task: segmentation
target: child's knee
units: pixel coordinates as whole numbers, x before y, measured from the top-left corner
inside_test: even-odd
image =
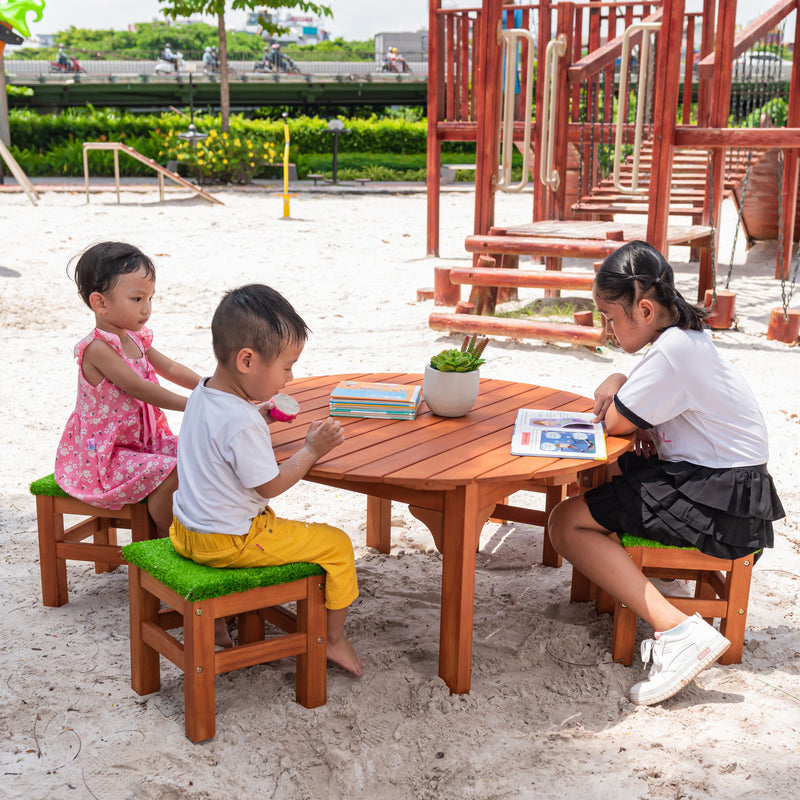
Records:
[[[582,498],[569,498],[559,503],[553,510],[548,519],[548,535],[553,545],[558,549],[558,545],[566,539],[570,531],[574,527],[573,522],[576,515],[576,501],[583,499]]]

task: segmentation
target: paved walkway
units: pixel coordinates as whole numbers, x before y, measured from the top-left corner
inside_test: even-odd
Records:
[[[424,194],[427,186],[421,182],[366,182],[340,181],[335,184],[318,180],[316,186],[312,180],[299,180],[289,182],[289,194],[336,194],[340,195],[355,194]],[[38,192],[67,192],[86,191],[83,177],[66,177],[62,178],[31,178],[31,183]],[[258,179],[249,184],[241,185],[223,184],[202,187],[211,193],[230,191],[283,193],[283,180],[262,180]],[[157,178],[140,178],[120,178],[121,191],[148,193],[158,190]],[[89,187],[90,193],[115,192],[114,177],[90,177]],[[474,191],[472,181],[441,185],[441,193]],[[4,183],[0,185],[0,193],[16,193],[24,191],[13,177],[7,175]],[[166,179],[165,191],[170,194],[186,193],[186,189]]]

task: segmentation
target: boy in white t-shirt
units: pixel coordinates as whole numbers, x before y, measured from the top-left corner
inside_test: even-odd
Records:
[[[212,338],[217,367],[212,377],[203,379],[188,399],[180,431],[178,451],[178,488],[173,501],[174,518],[169,537],[178,553],[206,566],[243,568],[301,562],[319,563],[327,572],[325,605],[328,610],[327,657],[359,677],[364,665],[343,633],[347,610],[358,594],[352,543],[345,532],[325,524],[297,522],[276,517],[267,502],[296,484],[321,457],[345,440],[340,423],[332,418],[310,424],[303,448],[279,466],[276,461],[267,424],[256,403],[266,403],[292,379],[292,368],[304,348],[308,330],[304,321],[278,292],[262,284],[250,284],[226,293],[212,318]],[[230,640],[223,620],[217,620],[216,644],[230,647]]]

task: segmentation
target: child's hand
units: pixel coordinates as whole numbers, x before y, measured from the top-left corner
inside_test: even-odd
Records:
[[[634,453],[647,457],[653,455],[657,455],[657,447],[655,429],[648,430],[637,428],[635,433],[634,446]]]
[[[272,417],[269,412],[275,407],[271,400],[260,403],[257,403],[256,406],[257,409],[268,425],[269,424],[274,421]]]
[[[599,422],[603,421],[610,406],[612,405],[614,396],[624,384],[627,380],[627,376],[621,373],[614,373],[606,378],[597,388],[594,393],[595,403],[593,410],[595,415],[594,422]]]
[[[345,437],[341,424],[338,420],[329,417],[323,421],[315,421],[311,423],[305,441],[305,445],[312,454],[318,459],[343,442]]]

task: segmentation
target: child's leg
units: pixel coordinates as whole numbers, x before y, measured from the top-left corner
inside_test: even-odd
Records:
[[[160,537],[168,537],[173,518],[172,497],[178,486],[177,466],[167,476],[161,484],[148,495],[148,511],[155,524]]]
[[[327,645],[327,658],[331,660],[359,677],[363,672],[363,664],[352,645],[344,634],[344,626],[348,610],[348,606],[341,609],[327,609],[327,634],[328,638]]]
[[[583,495],[565,500],[553,510],[548,523],[551,542],[558,552],[583,574],[618,600],[628,606],[640,617],[650,624],[655,631],[666,631],[682,623],[687,617],[664,598],[635,565],[621,546],[609,537],[610,532],[600,526],[593,518]]]
[[[352,542],[344,531],[323,523],[308,523],[280,518],[268,507],[265,512],[254,519],[244,547],[237,558],[228,566],[241,567],[306,562],[318,564],[326,570],[326,589],[325,604],[328,611],[328,657],[356,675],[362,675],[363,664],[344,634],[344,625],[348,608],[358,596],[358,589]]]

